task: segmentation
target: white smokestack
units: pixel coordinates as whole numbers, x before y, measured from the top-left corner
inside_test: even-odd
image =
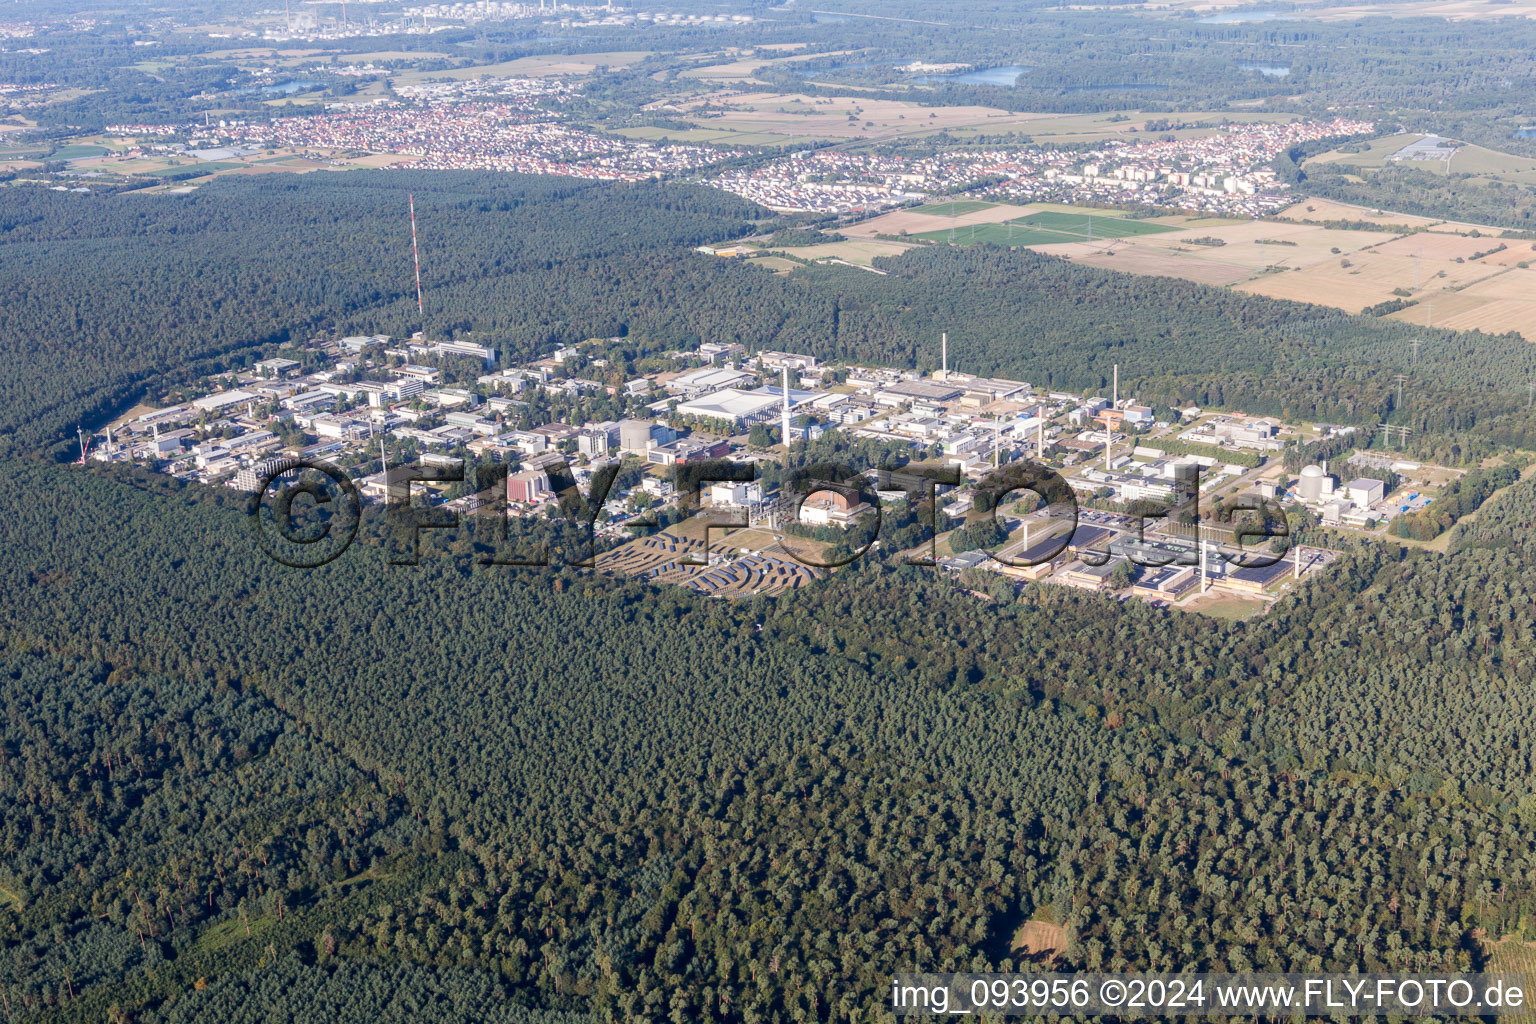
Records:
[[[783,395],[782,418],[782,440],[785,446],[787,458],[790,442],[790,406],[788,368],[787,363],[782,369],[782,389]]]

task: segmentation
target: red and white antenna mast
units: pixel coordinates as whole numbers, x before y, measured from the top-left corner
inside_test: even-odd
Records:
[[[423,316],[423,309],[420,272],[419,253],[417,238],[416,221],[414,213],[414,199],[413,194],[408,194],[413,250],[413,258],[415,269],[415,279],[418,303],[418,314]]]

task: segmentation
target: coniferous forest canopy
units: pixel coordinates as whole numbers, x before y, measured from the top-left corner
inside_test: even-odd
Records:
[[[0,1022],[293,1022],[313,1024],[879,1021],[896,971],[1472,972],[1536,937],[1536,472],[1536,348],[1519,335],[1436,329],[992,246],[921,245],[866,269],[808,262],[782,272],[693,250],[755,234],[787,244],[822,241],[815,224],[695,183],[616,184],[502,173],[376,170],[216,177],[186,195],[51,191],[0,171],[0,791]],[[950,368],[1083,394],[1119,388],[1170,419],[1185,405],[1363,428],[1278,455],[1288,472],[1381,443],[1380,423],[1410,430],[1390,452],[1465,472],[1383,538],[1328,540],[1340,557],[1254,618],[1233,621],[1053,586],[980,583],[901,563],[924,533],[912,506],[891,512],[871,553],[803,590],[733,601],[576,567],[487,567],[471,531],[426,531],[420,566],[392,565],[380,513],[342,557],[312,572],[276,565],[254,541],[243,494],[121,464],[74,465],[75,437],[144,401],[183,400],[312,338],[417,332],[492,346],[509,365],[593,338],[623,370],[710,341],[931,372],[948,331]],[[708,83],[686,77],[702,63],[809,41],[818,58],[754,71],[767,91],[1060,113],[1127,111],[1208,122],[1216,111],[1362,119],[1532,157],[1536,19],[1306,18],[1333,5],[1262,4],[1265,21],[1210,23],[1199,13],[1106,2],[825,0],[820,9],[752,0],[752,24],[559,28],[562,53],[645,52],[588,80],[563,109],[593,130],[694,127],[658,107]],[[28,115],[38,155],[110,124],[279,116],[230,40],[165,28],[165,9],[134,2],[22,0],[14,17],[88,15],[0,47],[0,82],[69,92]],[[1273,167],[1302,194],[1529,231],[1533,189],[1397,164],[1307,163],[1337,139],[1284,153]],[[556,27],[493,22],[416,34],[327,40],[327,47],[429,72],[548,53]],[[916,61],[1025,68],[1013,86],[949,82],[896,90],[892,70]],[[905,462],[907,448],[831,432],[790,458]],[[1000,136],[915,135],[892,145],[911,153],[1032,143],[1015,130]],[[245,2],[197,0],[176,15],[207,26],[252,13]],[[1026,921],[1061,927],[1055,960],[1015,946]],[[565,556],[585,543],[568,521],[523,526]],[[996,545],[1002,528],[982,518],[953,533],[950,551]],[[426,316],[416,313],[407,195],[419,220]],[[520,427],[556,418],[556,400],[527,394]],[[715,15],[716,0],[667,0],[664,9]]]
[[[1468,437],[1500,444],[1536,444],[1536,415],[1528,407],[1526,382],[1536,375],[1536,351],[1520,337],[1430,330],[1161,278],[1142,278],[1078,266],[1023,250],[927,248],[882,261],[885,278],[847,267],[811,266],[785,278],[736,262],[698,259],[692,246],[748,233],[773,215],[734,197],[699,186],[610,186],[568,179],[444,172],[354,172],[340,175],[220,179],[190,195],[151,199],[16,190],[0,213],[0,282],[8,299],[0,345],[8,370],[0,384],[0,428],[14,451],[72,437],[76,423],[94,421],[178,383],[246,365],[319,331],[405,335],[419,328],[403,207],[413,192],[422,224],[427,330],[491,344],[513,362],[592,337],[621,337],[633,355],[710,340],[807,352],[819,357],[927,368],[937,364],[937,335],[951,330],[957,368],[1060,388],[1107,387],[1113,364],[1159,406],[1188,402],[1372,426],[1395,412],[1427,452],[1455,445],[1474,455]],[[1407,371],[1414,377],[1414,400],[1398,411],[1393,374]]]
[[[724,602],[571,569],[485,569],[452,541],[433,541],[420,568],[393,567],[367,542],[320,570],[298,574],[259,555],[236,497],[129,470],[85,470],[40,457],[71,423],[174,381],[246,363],[309,330],[404,332],[411,326],[397,219],[407,187],[430,218],[430,328],[483,335],[525,357],[563,340],[614,333],[639,350],[711,338],[903,365],[927,365],[938,328],[963,323],[967,369],[1093,387],[1115,361],[1159,395],[1369,421],[1389,410],[1404,338],[1376,322],[1169,281],[1123,277],[1002,249],[919,250],[888,263],[889,277],[818,267],[785,278],[688,253],[692,244],[742,230],[765,212],[707,190],[468,176],[368,175],[229,181],[168,201],[34,194],[4,209],[7,440],[3,505],[4,738],[0,748],[0,964],[15,1020],[641,1020],[869,1020],[890,972],[918,963],[938,970],[1024,967],[1007,940],[1025,918],[1057,920],[1071,936],[1066,969],[1263,970],[1477,969],[1487,962],[1476,934],[1530,936],[1536,905],[1530,513],[1536,482],[1515,483],[1454,531],[1448,555],[1364,544],[1261,620],[1231,623],[1050,590],[984,603],[917,569],[874,557],[793,598]],[[1519,394],[1530,360],[1525,341],[1439,332],[1423,347],[1424,445],[1516,443],[1531,428]]]

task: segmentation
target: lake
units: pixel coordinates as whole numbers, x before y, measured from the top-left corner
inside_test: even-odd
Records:
[[[1265,77],[1280,78],[1289,76],[1292,69],[1288,66],[1249,64],[1241,64],[1240,69],[1247,71],[1256,71]]]
[[[260,91],[266,94],[285,95],[290,95],[311,89],[323,87],[324,83],[307,80],[292,80],[262,87]]]
[[[979,84],[1012,87],[1016,86],[1018,78],[1030,70],[1024,66],[1009,65],[979,69],[958,73],[925,75],[916,77],[912,81],[927,84],[957,83],[962,84]]]
[[[312,89],[323,87],[325,83],[308,80],[291,80],[274,84],[236,90],[236,95],[244,95],[258,92],[265,95],[290,95]]]

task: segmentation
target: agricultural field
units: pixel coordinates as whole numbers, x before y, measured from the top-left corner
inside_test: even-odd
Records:
[[[1103,245],[1080,242],[1068,244],[1036,247],[1036,251],[1092,266],[1138,275],[1172,277],[1201,284],[1228,286],[1248,280],[1253,275],[1249,269],[1203,254],[1197,246],[1175,255],[1168,250],[1130,244]]]
[[[876,236],[914,235],[948,229],[952,226],[964,227],[1005,223],[1045,209],[1044,205],[977,204],[967,213],[962,202],[955,203],[958,211],[952,218],[948,213],[951,203],[933,203],[923,208],[895,210],[858,223],[839,228],[840,232],[850,237],[872,238]]]
[[[716,63],[687,69],[678,73],[677,78],[707,82],[762,85],[767,84],[753,77],[756,73],[767,67],[790,65],[816,59],[844,56],[855,51],[839,50],[770,58],[758,57],[744,57],[722,63]],[[784,44],[792,46],[805,44]]]
[[[1134,220],[1119,216],[1099,216],[1094,213],[1065,213],[1047,211],[1000,223],[980,225],[973,224],[963,228],[948,228],[921,233],[914,237],[931,241],[952,241],[963,244],[978,243],[1031,246],[1129,237],[1175,231],[1170,225]]]
[[[1276,215],[1281,219],[1309,223],[1321,223],[1333,221],[1348,221],[1366,223],[1405,232],[1417,228],[1443,226],[1446,222],[1427,217],[1393,212],[1318,198],[1309,198],[1293,205]]]
[[[1490,21],[1509,17],[1536,18],[1536,0],[1510,0],[1508,4],[1491,5],[1481,0],[1432,0],[1428,2],[1401,3],[1388,2],[1321,8],[1306,15],[1309,19],[1321,21],[1350,21],[1372,17],[1397,17],[1440,18],[1450,21]]]
[[[1410,133],[1400,133],[1327,151],[1305,161],[1304,168],[1318,164],[1341,163],[1361,167],[1384,167],[1389,158],[1408,146],[1425,138],[1424,134]]]
[[[1070,235],[1084,235],[1091,238],[1098,236],[1121,238],[1160,233],[1177,230],[1171,225],[1121,217],[1105,217],[1093,211],[1083,212],[1044,211],[1024,217],[1019,224],[1045,231],[1053,231]]]
[[[1520,186],[1536,186],[1536,159],[1457,142],[1454,151],[1447,159],[1404,159],[1398,166],[1438,175],[1471,175],[1473,182],[1483,184],[1498,182]],[[1305,166],[1336,165],[1335,169],[1347,175],[1353,167],[1368,172],[1387,168],[1408,147],[1428,137],[1420,134],[1404,133],[1378,139],[1362,144],[1356,143],[1325,152],[1306,161]],[[1351,175],[1360,179],[1369,175]]]
[[[1468,174],[1489,179],[1528,185],[1536,184],[1536,161],[1530,158],[1488,149],[1473,145],[1464,145],[1447,162],[1446,173]]]
[[[494,64],[476,65],[441,71],[406,71],[391,77],[391,86],[415,85],[433,81],[466,81],[484,78],[531,78],[589,74],[598,67],[623,68],[652,56],[651,51],[618,51],[601,53],[540,55],[519,58]]]
[[[747,132],[848,142],[880,142],[945,132],[961,146],[975,136],[1015,133],[1038,142],[1071,143],[1102,141],[1132,136],[1144,130],[1148,118],[1167,116],[1133,111],[1111,111],[1087,114],[1015,112],[984,106],[922,106],[912,102],[856,96],[816,96],[767,92],[677,98],[651,103],[646,109],[680,110],[696,125],[723,131]],[[1226,111],[1180,115],[1195,126],[1170,133],[1183,139],[1210,135],[1220,123],[1286,120],[1284,115]],[[681,74],[702,77],[705,72],[728,76],[743,72],[748,64],[761,68],[769,61],[749,60],[696,69]],[[800,54],[783,61],[808,59]]]
[[[405,156],[389,154],[355,157],[339,151],[279,148],[251,156],[206,160],[187,154],[140,154],[132,151],[133,139],[103,139],[98,147],[105,155],[76,157],[73,164],[77,170],[94,171],[121,177],[148,176],[152,177],[174,172],[197,171],[199,176],[155,190],[168,190],[188,184],[201,184],[215,176],[230,174],[306,173],[311,171],[385,167],[410,158]]]
[[[1195,612],[1216,618],[1231,620],[1244,620],[1264,613],[1270,608],[1270,602],[1263,599],[1216,590],[1180,601],[1178,606],[1181,610]]]
[[[951,217],[991,209],[1000,204],[976,200],[954,200],[947,202],[932,203],[918,208],[915,212],[936,216]]]
[[[1380,211],[1322,200],[1303,200],[1274,220],[1255,221],[1170,215],[1143,220],[1127,219],[1123,213],[1044,204],[1018,206],[959,200],[886,213],[839,230],[853,239],[902,236],[936,243],[1013,245],[1097,267],[1140,275],[1172,277],[1281,299],[1327,305],[1352,313],[1401,299],[1413,304],[1389,316],[1408,322],[1499,333],[1514,331],[1536,341],[1536,242],[1501,238],[1499,229]],[[1321,222],[1360,221],[1381,225],[1380,229],[1327,228]]]
[[[877,257],[898,255],[913,246],[884,240],[860,239],[850,239],[843,241],[831,241],[824,244],[769,250],[780,254],[805,260],[838,259],[861,266],[870,266]]]
[[[722,130],[710,128],[676,129],[651,126],[637,126],[614,129],[601,129],[630,138],[652,141],[711,144],[725,147],[744,146],[781,146],[807,144],[819,141],[815,136],[782,135],[769,132]]]
[[[767,268],[778,274],[788,274],[803,264],[781,256],[763,256],[752,259],[753,265]]]
[[[112,151],[106,147],[92,144],[76,143],[60,147],[49,154],[48,159],[54,160],[71,161],[109,155]]]
[[[681,108],[685,118],[697,126],[722,131],[765,133],[778,137],[808,137],[821,140],[874,142],[974,127],[989,133],[1026,132],[1039,122],[1059,115],[1013,112],[982,106],[925,107],[911,102],[851,96],[817,97],[807,95],[759,92],[736,95],[714,95],[686,100],[659,101],[649,108]]]

